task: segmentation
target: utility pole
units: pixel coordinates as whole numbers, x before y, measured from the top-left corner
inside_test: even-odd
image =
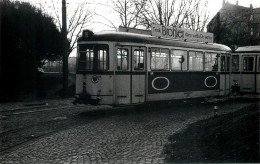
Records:
[[[62,50],[63,56],[63,96],[66,96],[68,93],[68,48],[67,35],[67,31],[66,14],[66,0],[62,0],[62,29],[61,33],[62,31],[63,46]]]

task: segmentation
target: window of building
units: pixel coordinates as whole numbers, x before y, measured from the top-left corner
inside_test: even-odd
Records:
[[[218,71],[218,59],[217,55],[218,57],[217,53],[206,52],[205,55],[205,71]]]
[[[254,57],[244,57],[243,60],[243,71],[253,71],[254,65]]]
[[[183,50],[171,50],[171,69],[174,70],[178,70],[182,71],[183,70],[187,70],[187,51]]]
[[[118,48],[117,51],[117,70],[128,70],[128,62],[129,60],[128,49],[120,48]]]
[[[190,51],[189,54],[189,70],[194,71],[203,71],[203,53],[201,52]]]
[[[169,50],[167,49],[155,48],[151,48],[151,69],[154,70],[169,70]]]
[[[232,71],[235,72],[239,71],[239,55],[233,55],[232,58]]]
[[[135,49],[134,52],[134,69],[137,70],[144,70],[144,50],[142,49]]]

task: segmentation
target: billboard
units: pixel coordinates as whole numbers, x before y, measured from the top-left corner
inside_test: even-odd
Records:
[[[153,24],[151,27],[151,32],[152,36],[155,36],[165,38],[177,39],[187,41],[193,41],[200,42],[213,43],[213,37],[214,39],[213,33],[209,33],[197,31],[190,30],[182,28],[178,28],[170,26],[158,25]]]

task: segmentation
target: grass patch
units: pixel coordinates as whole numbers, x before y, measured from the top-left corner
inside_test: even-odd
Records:
[[[182,162],[227,162],[238,163],[247,162],[251,163],[256,162],[260,162],[259,157],[259,105],[254,105],[236,112],[200,121],[191,125],[184,131],[178,134],[174,135],[169,138],[170,143],[164,147],[164,152],[166,156],[165,162],[169,163]]]

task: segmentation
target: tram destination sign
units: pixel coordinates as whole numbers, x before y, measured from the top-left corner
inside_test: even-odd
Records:
[[[165,38],[169,38],[182,40],[191,41],[202,42],[213,43],[213,37],[214,39],[213,33],[210,33],[195,31],[182,28],[178,28],[170,26],[158,25],[152,24],[151,28],[151,32],[152,36],[155,36]]]

